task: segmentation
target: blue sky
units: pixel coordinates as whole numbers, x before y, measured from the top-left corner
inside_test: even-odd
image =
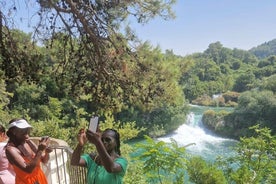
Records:
[[[197,52],[202,52],[207,49],[209,44],[220,41],[224,47],[242,49],[246,50],[276,38],[276,0],[179,0],[173,8],[176,14],[176,19],[167,21],[163,20],[159,18],[151,21],[145,25],[140,25],[132,23],[138,36],[144,41],[148,41],[154,46],[159,45],[164,52],[167,49],[172,50],[176,54],[183,56]],[[27,20],[31,20],[32,14],[31,10],[22,12],[18,12],[18,16],[24,17],[19,28],[25,30],[30,31]],[[26,10],[26,4],[20,4],[21,9]],[[35,1],[26,1],[31,5],[35,5]],[[27,2],[22,0],[19,0],[20,3]]]
[[[155,46],[159,45],[163,51],[167,49],[172,49],[175,54],[183,55],[183,56],[197,52],[202,52],[207,49],[209,44],[218,41],[220,41],[224,47],[242,49],[247,50],[266,42],[276,38],[276,0],[178,0],[177,4],[173,6],[177,16],[175,20],[166,21],[159,19],[149,22],[147,25],[143,26],[134,25],[136,32],[141,39],[150,41],[151,44]]]

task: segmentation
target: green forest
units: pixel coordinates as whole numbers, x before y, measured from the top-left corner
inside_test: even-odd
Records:
[[[151,1],[137,0],[131,1],[39,0],[36,15],[39,20],[31,33],[14,27],[15,21],[11,15],[19,10],[16,0],[12,0],[8,3],[0,2],[0,123],[6,126],[11,119],[21,117],[26,119],[33,125],[32,136],[48,135],[54,138],[65,140],[73,149],[76,144],[76,134],[80,128],[87,127],[90,117],[96,115],[100,116],[100,129],[113,128],[119,130],[123,142],[122,151],[130,162],[125,182],[133,184],[156,183],[190,183],[205,184],[228,183],[244,184],[275,183],[276,173],[276,52],[276,39],[254,46],[250,50],[232,49],[226,48],[218,41],[209,45],[204,52],[183,56],[175,55],[172,49],[162,52],[160,48],[152,46],[150,42],[143,42],[135,35],[135,31],[125,23],[130,17],[138,23],[145,24],[157,17],[167,20],[173,19],[175,15],[171,8],[176,1],[155,0]],[[176,130],[184,122],[189,111],[189,104],[208,106],[233,107],[233,112],[221,112],[205,111],[203,118],[204,125],[219,135],[239,140],[236,150],[237,154],[229,158],[218,158],[216,162],[210,163],[199,157],[188,155],[184,147],[178,146],[176,142],[169,145],[153,139]],[[129,142],[138,139],[144,139],[147,143],[133,146]],[[138,149],[143,150],[140,154],[130,155]],[[218,98],[212,97],[219,94]]]

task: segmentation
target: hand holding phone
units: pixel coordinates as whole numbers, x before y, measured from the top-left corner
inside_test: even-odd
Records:
[[[49,142],[50,141],[49,136],[42,136],[39,142],[38,147],[38,151],[45,151],[43,150],[47,149]]]
[[[97,117],[93,117],[90,119],[89,128],[90,131],[95,132],[97,131],[98,123],[98,121],[99,117],[95,116]]]
[[[41,141],[43,141],[50,138],[48,137],[50,136],[42,136],[41,139]]]

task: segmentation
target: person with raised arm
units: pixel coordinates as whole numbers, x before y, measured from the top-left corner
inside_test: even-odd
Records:
[[[71,160],[71,165],[76,166],[81,166],[87,168],[87,184],[123,184],[123,178],[126,172],[127,166],[127,160],[121,156],[120,147],[120,134],[116,130],[112,129],[107,129],[100,133],[99,131],[95,132],[88,130],[81,129],[78,134],[78,144],[75,149],[72,155]],[[86,142],[89,142],[95,145],[97,151],[96,153],[86,154],[88,153],[82,155],[83,147]]]

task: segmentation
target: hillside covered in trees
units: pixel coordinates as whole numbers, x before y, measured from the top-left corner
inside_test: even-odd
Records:
[[[263,43],[262,44],[252,48],[252,49],[249,50],[250,53],[254,54],[257,58],[262,59],[268,57],[272,55],[276,55],[276,39],[273,39],[273,40]]]
[[[232,106],[236,107],[233,113],[229,114],[214,114],[214,112],[209,112],[204,118],[206,125],[222,136],[233,137],[237,138],[241,136],[252,135],[248,131],[248,127],[259,124],[263,127],[270,127],[274,134],[276,130],[275,119],[276,119],[275,88],[276,59],[275,55],[268,55],[267,57],[260,59],[251,52],[237,49],[229,49],[222,46],[219,41],[211,44],[203,53],[197,53],[185,58],[192,63],[187,72],[181,78],[180,83],[183,87],[185,96],[192,103],[201,105],[224,106]],[[268,45],[267,50],[273,50],[273,40]],[[211,97],[215,94],[221,94],[218,98],[214,99]],[[255,50],[261,49],[263,44],[255,48]]]

